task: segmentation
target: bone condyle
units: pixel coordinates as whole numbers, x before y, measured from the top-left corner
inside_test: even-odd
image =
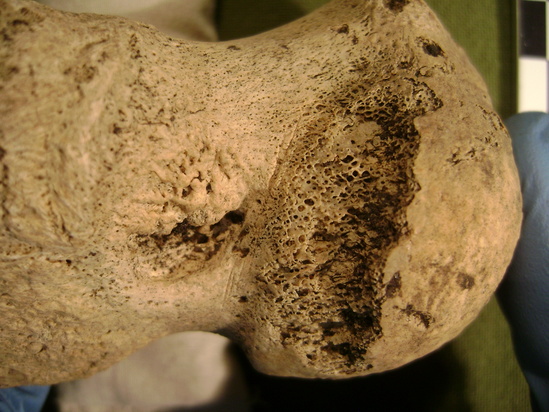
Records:
[[[118,17],[60,12],[27,0],[0,0],[0,385],[47,384],[87,376],[104,369],[161,336],[188,330],[216,331],[239,343],[259,371],[284,376],[343,378],[390,370],[431,352],[457,335],[474,319],[493,293],[511,259],[522,220],[520,190],[508,133],[493,109],[483,80],[423,0],[337,0],[289,25],[246,39],[213,43],[177,40],[149,26]]]

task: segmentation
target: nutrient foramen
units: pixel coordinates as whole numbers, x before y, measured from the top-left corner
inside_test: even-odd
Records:
[[[428,353],[457,335],[477,315],[497,286],[511,258],[521,225],[520,191],[508,134],[493,109],[481,77],[422,0],[337,0],[294,23],[255,37],[223,43],[203,43],[171,39],[149,26],[114,17],[64,13],[24,0],[0,0],[0,223],[0,385],[46,384],[93,374],[161,336],[187,330],[218,331],[239,343],[259,370],[276,375],[338,378],[392,369]]]

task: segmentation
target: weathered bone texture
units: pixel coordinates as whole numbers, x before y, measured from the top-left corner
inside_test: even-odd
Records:
[[[151,412],[198,408],[205,411],[243,412],[249,402],[245,379],[240,363],[229,340],[217,334],[205,332],[187,332],[173,334],[154,341],[106,370],[89,377],[56,385],[56,402],[60,412],[113,412],[128,411]],[[61,10],[75,12],[89,12],[118,15],[153,25],[161,31],[175,37],[194,40],[216,40],[216,33],[213,18],[214,0],[120,0],[87,0],[83,1],[67,0],[40,0],[39,2]]]
[[[392,369],[432,351],[456,335],[477,315],[496,287],[512,255],[521,220],[519,186],[507,132],[492,108],[481,78],[422,0],[338,0],[297,22],[258,36],[226,43],[202,43],[171,39],[149,26],[114,17],[61,13],[27,0],[0,0],[0,123],[1,169],[0,385],[45,384],[90,375],[114,363],[158,337],[185,330],[218,331],[239,343],[259,370],[276,375],[341,378]]]

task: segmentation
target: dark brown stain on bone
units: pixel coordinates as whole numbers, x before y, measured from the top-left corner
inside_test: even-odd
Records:
[[[395,12],[402,12],[404,7],[410,3],[410,0],[385,0],[384,3],[385,7]]]
[[[211,260],[221,249],[227,238],[226,233],[230,231],[239,232],[241,227],[244,223],[246,217],[245,212],[238,210],[228,212],[219,222],[212,225],[200,226],[191,225],[187,218],[176,225],[169,234],[164,234],[140,235],[136,236],[137,243],[142,247],[148,250],[153,247],[160,251],[167,249],[183,248],[186,249],[194,261],[200,260],[205,261]],[[239,249],[238,252],[241,257],[245,257],[249,253],[249,249]]]
[[[333,354],[336,354],[348,360],[349,364],[352,365],[356,364],[358,361],[362,360],[366,351],[360,347],[354,346],[347,342],[336,344],[330,342],[321,348],[322,351]]]
[[[430,326],[434,321],[434,319],[431,314],[421,311],[415,309],[413,305],[409,304],[405,308],[400,310],[408,316],[416,318],[425,328],[429,328]]]
[[[282,346],[307,346],[307,362],[332,365],[344,374],[366,369],[365,357],[371,344],[383,336],[381,321],[382,306],[386,299],[398,294],[401,282],[400,274],[395,275],[387,285],[383,281],[383,270],[389,251],[407,231],[405,212],[419,186],[413,172],[414,160],[419,149],[420,137],[414,125],[414,118],[442,108],[442,102],[426,84],[412,77],[398,82],[380,82],[375,89],[358,82],[336,96],[325,96],[326,104],[317,106],[304,114],[302,134],[295,138],[270,183],[270,202],[254,202],[262,209],[257,213],[266,219],[255,240],[272,252],[273,262],[263,266],[255,278],[262,293],[249,299],[259,300],[256,306],[266,308],[258,319],[269,323],[279,330]],[[402,310],[428,328],[433,321],[430,315],[410,307]],[[334,112],[352,126],[341,130],[334,129],[336,122]],[[295,178],[288,184],[288,175]],[[298,293],[306,288],[307,294]],[[254,313],[247,316],[259,317]]]
[[[387,284],[385,289],[386,291],[385,293],[387,298],[392,298],[396,296],[399,292],[401,288],[401,277],[399,272],[396,272],[391,279]]]
[[[343,25],[338,28],[337,28],[336,32],[340,34],[348,34],[349,32],[349,26],[347,24],[343,24]]]
[[[459,273],[457,280],[458,285],[464,290],[469,290],[473,288],[475,284],[475,279],[471,276],[464,273]]]
[[[425,40],[421,43],[423,43],[423,51],[427,54],[434,57],[444,56],[444,52],[440,46],[436,43],[432,41],[429,41]]]

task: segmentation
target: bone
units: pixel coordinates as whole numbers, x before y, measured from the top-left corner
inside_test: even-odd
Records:
[[[494,110],[482,79],[427,5],[421,0],[337,0],[294,23],[257,36],[229,42],[209,43],[173,38],[148,25],[118,17],[61,12],[26,0],[0,0],[0,153],[1,169],[0,292],[0,385],[47,384],[94,375],[160,337],[184,331],[217,332],[240,344],[258,371],[281,376],[343,378],[390,370],[427,354],[458,335],[481,311],[502,278],[518,238],[521,218],[520,190],[508,134]]]
[[[60,412],[106,412],[127,410],[144,412],[185,408],[200,408],[205,411],[245,411],[249,402],[243,373],[229,340],[217,334],[201,332],[180,332],[154,341],[113,366],[88,378],[63,383],[56,385],[56,402]],[[121,16],[153,25],[165,34],[182,39],[213,41],[217,38],[213,22],[214,1],[205,0],[188,0],[175,2],[170,0],[153,0],[149,2],[92,1],[56,0],[43,0],[39,2],[64,11],[77,12],[90,12]]]

